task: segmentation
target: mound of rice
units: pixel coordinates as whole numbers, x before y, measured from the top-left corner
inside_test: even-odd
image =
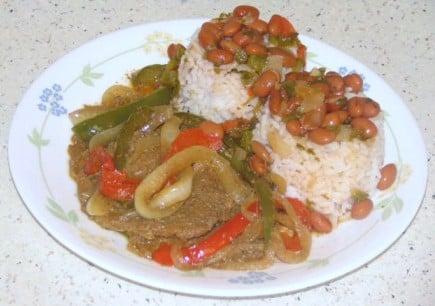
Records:
[[[204,50],[199,44],[198,39],[193,39],[181,61],[179,69],[180,93],[174,103],[174,107],[180,111],[193,113],[204,117],[215,122],[221,122],[235,118],[241,118],[250,119],[253,115],[253,109],[258,100],[254,98],[249,97],[246,89],[241,81],[239,73],[230,71],[237,65],[235,62],[227,65],[223,65],[218,68],[206,59]]]
[[[375,190],[380,177],[379,172],[383,162],[384,152],[383,120],[381,113],[377,118],[373,118],[373,122],[377,125],[378,135],[373,139],[363,141],[356,139],[349,141],[335,142],[325,145],[318,145],[308,140],[304,137],[294,137],[287,132],[285,125],[278,117],[271,116],[268,107],[265,107],[259,122],[254,131],[254,139],[264,144],[269,148],[273,160],[271,171],[283,177],[287,184],[286,196],[292,197],[311,202],[314,209],[328,216],[334,226],[339,220],[347,218],[351,207],[351,191],[356,189],[371,193]]]

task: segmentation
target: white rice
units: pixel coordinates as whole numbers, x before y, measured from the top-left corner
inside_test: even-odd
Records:
[[[379,170],[383,162],[384,149],[383,119],[381,114],[373,119],[378,129],[378,134],[374,139],[363,141],[356,139],[351,141],[335,142],[325,145],[318,145],[304,138],[294,137],[288,133],[283,122],[277,117],[271,116],[267,104],[254,131],[254,139],[266,145],[271,153],[273,160],[271,170],[284,178],[287,184],[286,196],[292,197],[311,202],[314,209],[328,216],[332,223],[336,225],[339,219],[348,218],[351,206],[351,191],[357,189],[373,194],[380,176]],[[276,131],[282,141],[286,143],[289,149],[289,154],[284,157],[271,150],[269,144],[268,135],[272,129]]]
[[[199,44],[198,40],[195,38],[188,47],[181,61],[179,69],[180,93],[178,97],[174,102],[174,107],[180,111],[193,113],[204,117],[215,122],[221,122],[235,118],[240,118],[251,119],[253,115],[253,110],[259,99],[249,97],[246,89],[241,81],[239,73],[230,71],[238,64],[234,63],[221,66],[217,68],[205,58],[204,50]]]

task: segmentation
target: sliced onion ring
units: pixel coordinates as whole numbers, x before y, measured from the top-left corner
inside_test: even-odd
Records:
[[[176,138],[180,132],[179,127],[182,121],[181,119],[175,116],[174,116],[168,120],[162,127],[161,132],[161,137],[160,144],[161,152],[161,156],[165,156],[170,147],[172,143]]]
[[[124,124],[120,124],[116,126],[103,131],[95,135],[90,139],[89,144],[89,149],[91,150],[96,147],[99,146],[104,146],[110,142],[115,140],[121,130]]]
[[[311,234],[308,229],[304,226],[297,216],[291,204],[284,198],[280,198],[279,200],[281,204],[285,209],[288,220],[281,222],[290,225],[292,225],[291,230],[295,231],[299,238],[302,248],[302,250],[296,252],[287,250],[281,238],[280,232],[278,227],[276,225],[272,232],[272,236],[271,245],[276,257],[283,262],[288,263],[299,263],[305,260],[308,256],[310,252],[311,246]]]
[[[161,190],[169,179],[177,175],[186,168],[197,162],[206,163],[218,177],[223,187],[230,197],[239,205],[247,201],[255,198],[254,191],[245,184],[238,176],[231,167],[228,161],[214,151],[202,146],[193,146],[176,154],[159,166],[152,172],[145,177],[136,189],[134,201],[136,210],[143,218],[161,218],[169,215],[175,212],[179,207],[173,208],[171,207],[159,208],[149,206],[152,196]]]
[[[149,202],[149,206],[153,209],[159,209],[163,210],[169,208],[171,205],[171,209],[178,209],[183,203],[190,195],[192,190],[192,185],[194,173],[192,167],[188,167],[180,173],[179,179],[175,183],[164,188],[158,193],[153,196]]]

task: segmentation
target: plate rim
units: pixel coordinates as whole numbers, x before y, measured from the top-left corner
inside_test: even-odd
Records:
[[[290,293],[308,290],[326,283],[337,280],[358,270],[365,265],[370,263],[382,255],[394,245],[413,222],[422,205],[426,192],[428,180],[428,163],[425,157],[423,163],[423,177],[424,184],[421,188],[421,193],[414,212],[404,228],[396,230],[397,234],[381,247],[366,253],[366,255],[350,268],[343,268],[333,277],[324,277],[318,281],[312,281],[311,285],[303,285],[291,290],[286,290],[284,286],[264,287],[262,291],[256,294],[252,292],[254,288],[249,287],[245,289],[235,288],[216,288],[206,294],[201,286],[199,290],[188,286],[171,282],[166,282],[162,280],[156,284],[155,279],[153,284],[133,279],[115,267],[108,266],[95,260],[94,256],[82,248],[67,241],[62,241],[62,234],[58,235],[53,233],[53,228],[50,232],[50,222],[44,222],[37,217],[37,209],[25,201],[24,191],[20,190],[16,166],[12,160],[12,155],[14,148],[12,136],[17,128],[17,114],[28,98],[29,93],[36,83],[46,75],[49,75],[52,68],[61,61],[71,56],[80,49],[85,48],[92,43],[102,40],[114,35],[151,25],[164,25],[170,22],[178,23],[189,22],[203,22],[207,18],[185,18],[179,19],[164,20],[153,22],[148,22],[113,31],[89,40],[77,47],[68,51],[58,58],[35,78],[22,97],[16,108],[10,124],[8,139],[8,158],[9,169],[16,191],[27,210],[36,222],[50,237],[67,250],[87,263],[124,280],[137,284],[171,293],[176,292],[188,296],[194,296],[228,298],[250,298],[282,296]],[[423,153],[428,154],[422,131],[409,107],[387,82],[380,75],[352,56],[325,42],[309,36],[301,34],[301,38],[307,38],[328,47],[339,54],[350,58],[356,63],[364,67],[384,82],[393,95],[401,102],[404,110],[412,121],[418,132],[418,139],[423,149]],[[235,294],[235,290],[240,293]]]

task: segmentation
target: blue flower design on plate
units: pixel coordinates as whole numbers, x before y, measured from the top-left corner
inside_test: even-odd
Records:
[[[264,272],[252,271],[248,272],[244,275],[240,275],[240,276],[228,279],[228,282],[234,284],[246,284],[246,285],[263,283],[267,281],[272,281],[278,279],[276,277]]]
[[[339,67],[339,74],[342,75],[346,75],[348,70],[346,67],[342,66],[343,67]]]
[[[60,116],[67,113],[67,109],[58,102],[63,101],[63,97],[61,94],[62,89],[61,85],[57,84],[52,84],[51,88],[47,88],[43,89],[42,94],[39,98],[42,103],[37,104],[38,110],[45,112],[49,112],[53,115]]]

